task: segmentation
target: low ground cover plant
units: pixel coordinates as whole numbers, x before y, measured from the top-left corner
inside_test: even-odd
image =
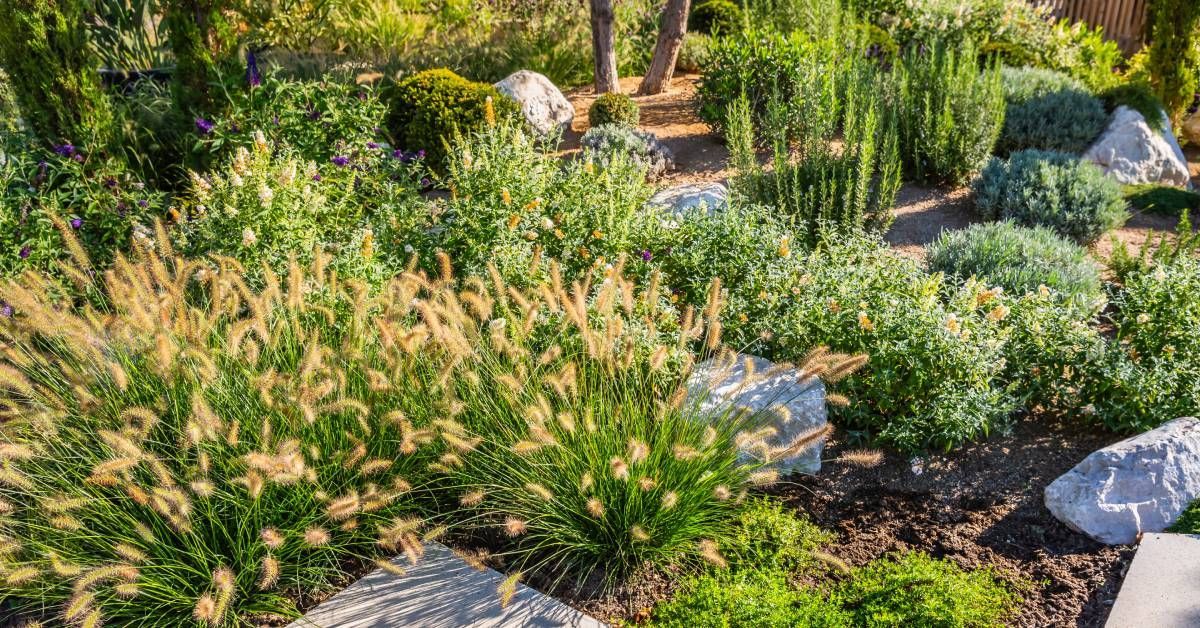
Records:
[[[1124,186],[1124,196],[1133,209],[1171,215],[1181,215],[1189,212],[1193,214],[1200,210],[1200,193],[1171,186],[1148,184]]]
[[[1168,530],[1172,532],[1187,534],[1200,534],[1200,503],[1194,502],[1190,507],[1181,514],[1178,520]]]
[[[1105,301],[1099,267],[1088,255],[1086,250],[1045,228],[1026,228],[1006,221],[972,226],[962,230],[946,232],[928,248],[929,269],[966,280],[975,277],[1002,288],[1008,293],[1018,296],[1047,289],[1060,294],[1089,316],[1100,309]]]
[[[1129,216],[1120,186],[1093,164],[1081,161],[1073,155],[1057,152],[1026,150],[1012,154],[1008,159],[993,158],[972,185],[976,209],[985,218],[1007,220],[1029,227],[1047,227],[1059,234],[1081,244],[1091,243],[1106,232],[1123,224]]]
[[[1081,154],[1103,130],[1108,116],[1101,101],[1089,93],[1081,83],[1067,75],[1040,68],[1002,68],[1002,80],[1007,105],[997,150],[1003,155],[1026,149],[1034,149]]]
[[[586,158],[591,160],[600,167],[606,169],[610,167],[616,159],[625,159],[645,170],[648,178],[654,180],[661,177],[674,167],[674,154],[654,134],[622,125],[612,123],[593,127],[581,137],[580,143]]]

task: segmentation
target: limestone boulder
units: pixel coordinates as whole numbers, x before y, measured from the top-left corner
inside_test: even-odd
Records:
[[[744,461],[769,459],[770,466],[784,475],[795,472],[813,474],[819,471],[828,421],[824,384],[816,377],[802,378],[799,370],[789,366],[776,365],[765,358],[741,354],[729,357],[711,359],[698,364],[688,380],[688,408],[694,409],[698,416],[712,418],[725,417],[734,412],[749,412],[765,425],[775,427],[774,432],[763,441],[745,443],[742,455]],[[810,445],[786,454],[763,455],[768,448],[778,451],[818,434]]]
[[[728,206],[728,190],[724,184],[717,182],[697,183],[683,184],[663,189],[657,193],[647,202],[647,206],[656,207],[676,215],[681,215],[702,207],[710,216],[723,210]]]
[[[544,75],[526,70],[520,70],[493,85],[498,91],[518,103],[528,124],[539,133],[545,136],[569,129],[574,117],[574,108],[560,90]]]
[[[1124,184],[1138,184],[1149,183],[1183,187],[1188,187],[1190,183],[1188,164],[1164,114],[1163,119],[1164,130],[1160,132],[1152,130],[1141,113],[1125,106],[1120,106],[1113,113],[1105,130],[1092,146],[1082,155],[1083,159],[1096,163],[1110,176]]]
[[[1174,420],[1150,431],[1096,451],[1045,488],[1045,504],[1052,514],[1071,528],[1105,544],[1128,544],[1135,543],[1140,532],[1162,532],[1173,523],[1194,499],[1200,498],[1200,419],[1188,417]]]

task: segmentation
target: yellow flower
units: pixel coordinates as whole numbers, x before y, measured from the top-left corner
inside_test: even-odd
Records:
[[[373,232],[369,230],[365,232],[362,242],[361,249],[361,254],[364,259],[371,259],[373,256]]]
[[[946,321],[945,326],[951,333],[957,335],[961,329],[960,324],[956,315],[954,314],[950,314]]]
[[[781,240],[778,250],[779,256],[783,258],[788,258],[791,254],[791,250],[789,244],[789,236],[784,236]]]
[[[598,230],[594,230],[591,234],[592,238],[595,239],[600,240],[598,239],[603,239],[604,235],[603,231]]]
[[[523,211],[529,211],[534,209],[541,205],[542,201],[541,197],[537,197],[532,200],[523,207]]]
[[[996,322],[1003,320],[1010,312],[1009,308],[1001,304],[992,309],[987,316],[989,320]]]
[[[520,216],[516,214],[510,214],[507,221],[507,226],[509,230],[514,230],[518,225],[520,221]]]
[[[506,188],[502,188],[501,193],[501,197],[503,204],[507,205],[511,203],[512,199],[509,190]]]
[[[831,312],[836,313],[840,312],[841,307],[837,299],[830,298],[828,302],[828,306]]]
[[[858,323],[861,328],[867,331],[873,331],[874,327],[874,323],[870,319],[865,311],[859,311],[858,316]]]
[[[559,239],[563,239],[565,236],[564,232],[560,229],[555,228],[554,233],[555,237]]]

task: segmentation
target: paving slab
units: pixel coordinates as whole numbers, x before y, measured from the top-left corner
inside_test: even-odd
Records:
[[[469,627],[490,628],[528,627],[533,628],[605,628],[605,624],[531,588],[518,584],[515,596],[507,607],[501,608],[498,588],[505,576],[493,570],[477,571],[442,544],[429,543],[420,562],[414,566],[401,556],[392,561],[408,572],[401,577],[377,569],[319,605],[302,618],[290,624],[289,628],[451,628]]]
[[[1144,535],[1123,583],[1107,623],[1106,628],[1200,628],[1200,535],[1154,533]]]

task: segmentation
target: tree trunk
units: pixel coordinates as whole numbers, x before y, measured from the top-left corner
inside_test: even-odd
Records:
[[[619,91],[617,61],[615,49],[614,16],[612,5],[612,0],[590,0],[595,84],[596,94]]]
[[[663,93],[672,76],[679,51],[686,33],[687,19],[690,7],[691,0],[667,0],[662,19],[662,25],[650,67],[639,87],[638,94],[647,95]]]

